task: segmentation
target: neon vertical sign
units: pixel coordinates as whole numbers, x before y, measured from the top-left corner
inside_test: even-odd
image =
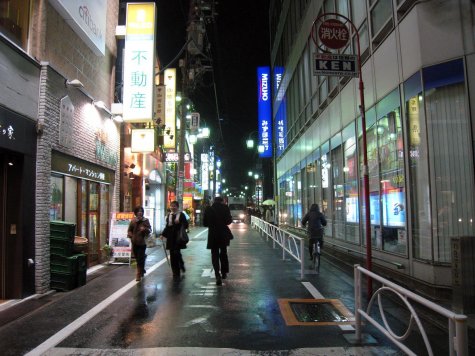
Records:
[[[264,152],[259,153],[259,156],[263,158],[268,158],[272,157],[272,128],[271,105],[271,90],[270,67],[266,66],[267,67],[258,67],[257,71],[258,77],[258,137],[259,145],[264,145]]]
[[[276,100],[278,109],[276,115],[274,119],[275,136],[276,144],[276,155],[280,156],[286,148],[287,146],[286,134],[287,130],[286,111],[286,102],[285,98],[279,91],[279,87],[281,83],[284,71],[284,67],[279,66],[274,68],[274,88],[276,95]]]

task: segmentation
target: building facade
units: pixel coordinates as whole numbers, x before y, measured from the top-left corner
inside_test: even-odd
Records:
[[[311,0],[285,1],[270,2],[271,58],[274,80],[273,115],[275,125],[276,171],[278,186],[280,223],[298,227],[312,202],[319,204],[328,219],[325,247],[347,259],[364,260],[366,247],[363,178],[362,130],[358,78],[314,75],[314,54],[320,52],[311,38],[312,23],[322,13],[337,13],[349,18],[359,31],[365,104],[371,235],[373,263],[379,270],[389,272],[422,289],[449,294],[452,283],[451,237],[473,236],[474,202],[473,106],[475,99],[475,61],[474,4],[470,1],[427,1],[399,0],[383,1]],[[357,44],[354,32],[348,46],[336,52],[342,54],[357,54]]]
[[[1,179],[8,187],[2,191],[2,219],[7,216],[8,226],[2,226],[2,240],[1,251],[2,299],[20,298],[36,293],[44,293],[50,289],[50,220],[60,220],[76,223],[76,235],[88,238],[88,264],[93,265],[100,260],[101,247],[107,240],[111,212],[118,210],[120,179],[120,125],[113,121],[109,109],[114,100],[114,69],[116,54],[115,29],[118,17],[118,0],[104,2],[86,1],[75,9],[73,2],[57,0],[46,1],[10,1],[0,7],[0,20],[2,55],[2,84],[0,104],[2,131],[5,125],[6,134],[1,137],[1,154],[3,167]]]

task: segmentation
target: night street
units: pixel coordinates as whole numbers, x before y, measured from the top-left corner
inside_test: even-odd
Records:
[[[378,342],[374,345],[353,348],[344,338],[343,334],[354,333],[354,329],[346,323],[338,325],[287,326],[277,300],[293,299],[336,298],[351,312],[353,308],[353,290],[351,268],[339,266],[324,257],[320,275],[312,274],[309,269],[302,282],[299,277],[299,264],[290,260],[281,261],[281,252],[245,224],[234,224],[233,231],[235,237],[229,250],[231,273],[221,286],[216,286],[209,253],[205,248],[207,230],[203,228],[192,229],[190,246],[183,253],[187,269],[180,282],[173,280],[161,247],[149,248],[147,261],[148,271],[145,279],[138,283],[133,280],[134,270],[127,266],[106,266],[89,276],[87,285],[66,293],[57,293],[46,298],[46,304],[0,327],[0,347],[3,355],[37,354],[56,355],[243,355],[253,354],[298,355],[403,355],[373,328],[364,329]],[[436,343],[435,355],[446,355],[447,336],[431,329],[431,341]],[[413,347],[423,346],[417,335],[410,340]],[[403,311],[393,306],[390,313],[401,313],[398,317],[403,320]],[[401,327],[399,322],[390,320],[396,331]],[[9,310],[0,313],[2,319]]]

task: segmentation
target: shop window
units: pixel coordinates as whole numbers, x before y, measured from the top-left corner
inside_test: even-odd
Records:
[[[355,127],[354,123],[346,127],[342,132],[344,152],[343,173],[344,171],[344,211],[346,224],[345,225],[345,239],[350,242],[357,243],[359,242],[359,217],[358,186],[356,144]]]
[[[451,251],[450,246],[451,237],[458,236],[470,236],[474,234],[473,220],[474,216],[474,194],[473,157],[470,116],[467,111],[467,102],[463,60],[460,59],[422,69],[423,75],[429,150],[430,154],[430,166],[432,182],[433,224],[436,234],[433,245],[434,249],[434,260],[438,262],[450,262]]]
[[[400,115],[399,100],[399,91],[397,89],[377,105],[377,113],[380,117],[377,122],[378,148],[378,152],[380,163],[380,179],[382,231],[381,231],[383,246],[384,250],[397,253],[406,254],[407,248],[406,219],[406,213],[407,209],[405,195],[404,149],[402,123]],[[388,105],[394,109],[387,108]]]
[[[429,158],[427,140],[427,129],[425,121],[424,104],[424,99],[422,90],[421,76],[419,72],[415,74],[404,83],[404,90],[406,117],[406,127],[408,142],[408,160],[409,164],[408,169],[408,187],[410,194],[410,208],[411,213],[410,228],[412,238],[413,254],[415,258],[430,260],[432,259],[432,244],[431,221],[430,196]],[[421,185],[419,182],[426,182],[429,184]]]
[[[333,236],[338,239],[345,239],[345,218],[344,195],[344,185],[343,162],[341,139],[341,134],[336,134],[331,140],[331,169],[333,193],[332,210],[333,232]]]
[[[51,198],[50,207],[50,220],[63,220],[63,216],[64,196],[63,191],[64,193],[64,182],[63,177],[59,176],[51,176],[50,187],[50,194]]]
[[[8,38],[22,48],[26,49],[27,45],[30,9],[30,0],[16,0],[2,1],[0,2],[0,31]]]
[[[321,146],[320,168],[321,196],[321,210],[327,218],[327,226],[325,230],[325,236],[333,236],[332,232],[333,230],[333,222],[331,214],[332,209],[331,202],[332,202],[331,185],[330,178],[331,180],[331,169],[330,146],[328,141]]]

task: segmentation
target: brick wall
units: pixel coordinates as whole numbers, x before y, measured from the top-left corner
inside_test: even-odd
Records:
[[[49,290],[50,280],[49,212],[50,198],[51,157],[53,149],[116,171],[115,172],[115,183],[110,188],[110,211],[117,211],[119,207],[120,179],[120,128],[104,111],[98,110],[91,104],[91,98],[104,101],[108,108],[113,101],[115,81],[114,72],[116,53],[115,27],[118,21],[119,0],[107,0],[106,54],[98,57],[76,34],[50,4],[48,0],[40,0],[33,3],[29,42],[29,54],[41,61],[40,85],[38,109],[38,121],[43,128],[43,133],[38,136],[37,151],[35,233],[36,231],[35,256],[36,262],[35,283],[36,293],[44,293]],[[73,131],[74,143],[69,147],[61,145],[59,139],[60,113],[60,101],[64,96],[69,96],[75,108],[73,120]],[[117,163],[113,166],[96,157],[96,139],[98,132],[102,134],[106,133],[106,147],[117,154]],[[66,87],[65,80],[79,79],[85,85],[84,92],[76,88]]]

